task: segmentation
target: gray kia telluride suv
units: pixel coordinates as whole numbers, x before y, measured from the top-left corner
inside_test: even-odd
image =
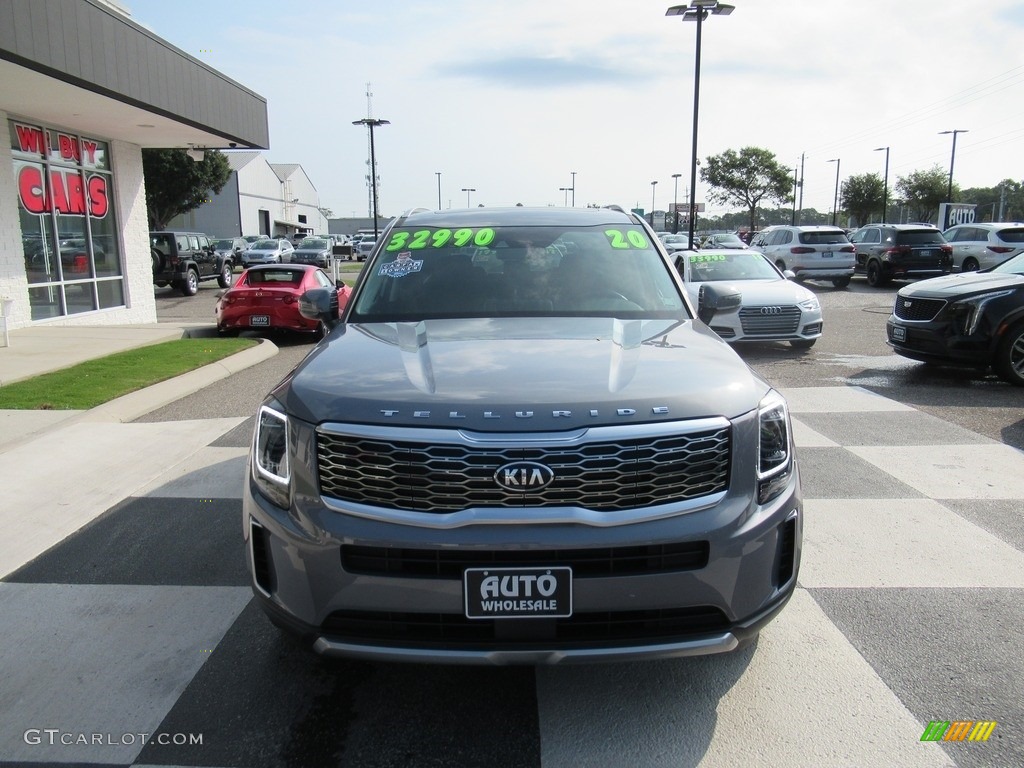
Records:
[[[341,317],[333,288],[313,289],[300,299],[300,311],[334,328],[259,407],[244,493],[243,528],[253,592],[274,624],[296,633],[324,655],[445,663],[538,664],[656,658],[726,652],[748,644],[789,599],[796,584],[801,552],[802,500],[787,403],[706,325],[716,311],[735,311],[740,297],[731,286],[707,284],[696,312],[667,254],[643,219],[620,209],[513,208],[406,212],[383,232]]]

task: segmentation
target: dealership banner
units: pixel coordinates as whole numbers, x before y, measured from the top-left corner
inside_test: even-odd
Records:
[[[975,222],[975,214],[976,204],[964,204],[942,203],[939,208],[939,228],[944,231],[950,227],[959,224],[967,224]]]

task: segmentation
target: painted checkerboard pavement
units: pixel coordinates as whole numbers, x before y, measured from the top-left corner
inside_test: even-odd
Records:
[[[736,654],[648,663],[558,668],[466,668],[328,661],[310,655],[274,630],[251,599],[241,543],[240,493],[251,420],[82,425],[59,431],[0,455],[0,479],[6,498],[0,521],[9,535],[0,547],[0,765],[221,766],[693,766],[1015,766],[1024,764],[1023,636],[1024,632],[1024,453],[857,387],[784,389],[793,413],[805,496],[805,538],[799,587],[781,616],[764,630],[756,647]],[[999,724],[985,743],[927,743],[919,739],[931,720],[994,720]],[[82,474],[80,492],[47,491],[47,473],[58,470]],[[169,462],[151,467],[140,459],[154,440],[167,445]],[[114,504],[89,488],[113,486],[120,494]],[[40,468],[40,454],[54,461]]]

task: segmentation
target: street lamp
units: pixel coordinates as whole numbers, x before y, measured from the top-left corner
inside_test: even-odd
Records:
[[[573,191],[571,187],[563,187],[558,190],[564,192],[564,206],[568,208],[568,195],[569,191]]]
[[[699,96],[702,22],[710,15],[729,15],[736,7],[721,3],[716,0],[690,0],[689,4],[669,7],[666,12],[666,16],[678,16],[684,21],[695,21],[697,25],[694,82],[694,96],[691,171],[688,233],[691,244],[694,239],[697,153]]]
[[[442,208],[441,178],[441,172],[434,172],[437,177],[438,195],[438,210],[440,211]]]
[[[889,161],[890,146],[876,148],[872,151],[880,151],[884,150],[886,154],[883,199],[882,224],[886,223],[887,217],[887,185]]]
[[[654,227],[654,220],[655,198],[655,189],[658,182],[656,180],[651,182],[652,188],[652,203],[650,215],[650,222],[652,227]]]
[[[475,188],[461,188],[461,192],[462,191],[467,193],[467,208],[471,207],[470,198],[471,193],[477,191]]]
[[[798,175],[797,177],[798,167],[794,167],[793,171],[794,175],[794,182],[793,189],[794,189],[791,225],[796,226],[796,212],[798,185]]]
[[[947,191],[947,203],[952,203],[952,196],[953,174],[956,144],[956,137],[958,133],[967,133],[968,129],[956,129],[949,131],[945,131],[939,132],[939,135],[945,135],[952,134],[953,138],[950,167]]]
[[[678,180],[682,174],[676,173],[671,175],[674,180],[673,217],[673,222],[672,233],[674,234],[678,233]]]
[[[572,192],[572,207],[575,207],[575,177],[577,173],[576,171],[571,172],[572,179],[572,183],[570,188]]]
[[[374,222],[374,232],[375,240],[378,236],[378,206],[377,183],[374,141],[374,128],[391,124],[388,120],[369,118],[364,118],[360,120],[353,121],[352,125],[366,125],[369,130],[371,158],[371,166],[370,170],[371,182],[372,211]]]
[[[838,199],[839,179],[840,170],[840,159],[829,159],[827,162],[836,162],[836,176],[834,200],[832,222],[832,226],[836,225]]]

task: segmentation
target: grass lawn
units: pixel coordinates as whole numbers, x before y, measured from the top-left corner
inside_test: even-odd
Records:
[[[86,410],[121,396],[212,363],[259,343],[255,338],[195,338],[171,341],[122,352],[82,363],[69,368],[0,387],[0,409]]]

